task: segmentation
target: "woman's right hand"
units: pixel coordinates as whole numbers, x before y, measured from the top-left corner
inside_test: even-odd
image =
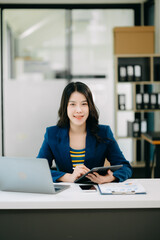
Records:
[[[75,167],[73,172],[72,174],[68,173],[67,173],[58,179],[58,181],[67,182],[73,182],[80,177],[89,171],[90,169],[86,167],[87,166],[80,164],[82,165],[79,165]]]
[[[89,170],[91,170],[84,165],[77,165],[74,169],[73,173],[71,175],[71,182],[73,182],[80,177],[89,171]]]

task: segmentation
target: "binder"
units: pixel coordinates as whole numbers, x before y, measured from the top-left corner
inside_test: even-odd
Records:
[[[128,136],[131,137],[140,137],[140,121],[138,120],[136,120],[132,122],[131,121],[127,121],[127,128]]]
[[[157,109],[160,109],[160,93],[157,93]]]
[[[140,137],[141,133],[140,135],[140,121],[139,120],[135,120],[133,123],[133,137]]]
[[[157,101],[157,94],[155,93],[151,93],[150,96],[150,108],[152,109],[156,109]]]
[[[127,136],[129,137],[133,137],[133,123],[131,121],[127,121]]]
[[[143,105],[142,98],[143,100],[142,96],[142,93],[136,93],[136,109],[138,110],[143,109]]]
[[[142,80],[142,69],[141,65],[134,65],[134,81],[136,81],[137,82]]]
[[[119,67],[119,72],[118,76],[119,82],[126,82],[127,80],[127,75],[126,66],[122,65],[120,66]]]
[[[137,140],[136,143],[136,161],[139,162],[143,159],[141,157],[141,151],[142,153],[141,148],[141,140]]]
[[[150,107],[150,97],[149,93],[143,93],[143,97],[142,101],[143,99],[143,104],[142,104],[144,109],[149,109]]]
[[[144,119],[140,121],[140,132],[142,133],[146,133],[147,131],[147,121],[148,120]]]
[[[125,110],[126,108],[126,103],[125,105],[126,99],[126,98],[125,94],[119,94],[118,97],[118,109],[121,110]]]
[[[128,65],[127,68],[127,81],[130,82],[134,81],[134,70],[132,65]]]
[[[155,72],[154,76],[155,74],[154,80],[156,81],[160,81],[160,64],[155,64]]]

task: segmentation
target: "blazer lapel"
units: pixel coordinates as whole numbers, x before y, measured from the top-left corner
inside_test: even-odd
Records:
[[[60,129],[57,135],[58,141],[58,148],[60,156],[60,160],[59,165],[62,165],[64,169],[64,165],[65,167],[65,171],[68,172],[72,172],[72,165],[71,161],[70,154],[69,139],[68,128],[62,128],[64,129]]]
[[[86,150],[85,161],[85,165],[89,168],[93,168],[91,167],[96,166],[96,161],[95,163],[96,159],[95,157],[96,145],[96,141],[95,137],[91,134],[90,130],[87,128],[86,144]]]

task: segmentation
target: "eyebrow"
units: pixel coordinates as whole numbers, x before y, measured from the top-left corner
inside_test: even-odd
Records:
[[[68,101],[71,102],[75,102],[77,101],[71,100]],[[87,100],[82,100],[84,101],[80,101],[83,102],[87,102]]]

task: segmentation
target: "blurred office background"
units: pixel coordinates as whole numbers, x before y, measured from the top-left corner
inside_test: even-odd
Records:
[[[1,13],[2,15],[2,37],[3,55],[2,64],[3,68],[2,101],[2,129],[1,154],[8,156],[17,156],[32,157],[37,155],[42,142],[46,127],[57,124],[58,114],[57,116],[61,95],[64,88],[69,81],[81,81],[87,84],[92,91],[96,105],[100,113],[100,123],[110,125],[114,133],[114,53],[113,28],[119,26],[134,26],[136,21],[134,7],[107,9],[100,8],[94,9],[56,9],[47,9],[17,8],[4,8]],[[127,159],[132,162],[132,141],[127,139],[127,143],[122,141],[119,143]],[[121,132],[125,131],[122,125]],[[125,91],[129,93],[130,89]],[[132,114],[129,119],[132,119]]]

